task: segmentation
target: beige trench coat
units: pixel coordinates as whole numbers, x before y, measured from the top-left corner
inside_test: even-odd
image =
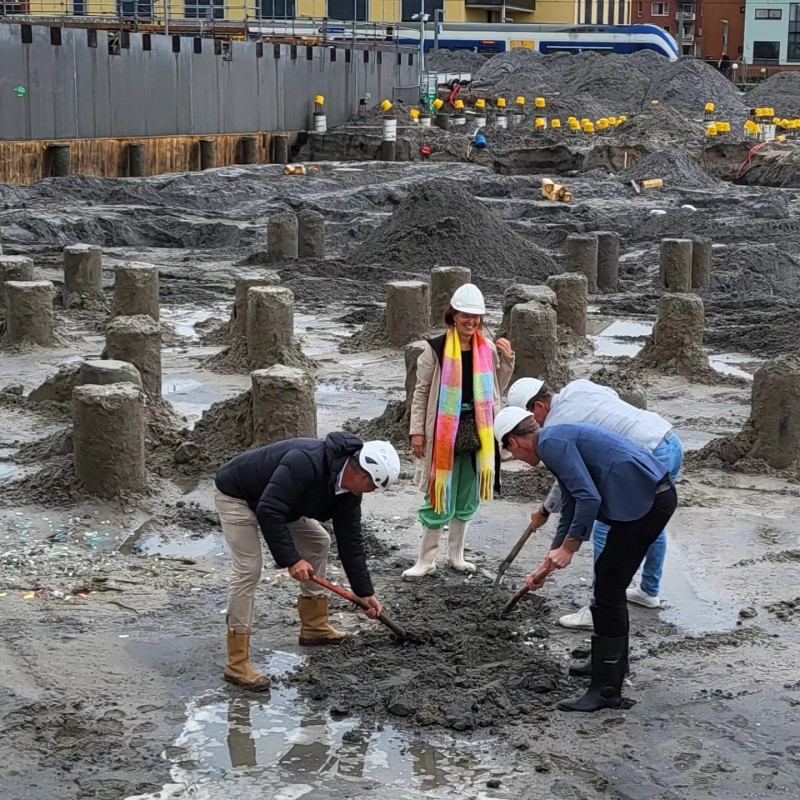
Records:
[[[428,344],[417,361],[417,381],[411,405],[409,436],[422,435],[426,436],[426,449],[424,459],[415,459],[415,468],[414,483],[421,489],[427,491],[429,485],[442,372],[440,363],[432,347]],[[500,394],[506,390],[514,370],[514,358],[508,358],[497,353],[494,343],[488,341],[492,351],[495,369],[494,376],[494,412],[496,416],[500,409]]]

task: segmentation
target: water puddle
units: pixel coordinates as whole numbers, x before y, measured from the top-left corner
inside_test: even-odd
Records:
[[[180,559],[196,559],[210,556],[223,555],[224,546],[220,535],[206,534],[185,539],[168,538],[160,534],[143,535],[145,525],[126,539],[118,549],[121,554],[130,555],[159,556]]]
[[[213,317],[223,319],[228,317],[231,304],[228,300],[208,305],[202,308],[179,306],[160,306],[160,320],[172,326],[178,335],[193,340],[199,340],[199,334],[195,326]]]
[[[250,376],[243,376],[237,381],[238,376],[223,375],[195,370],[194,371],[167,373],[162,380],[162,397],[171,404],[177,413],[187,418],[192,425],[212,404],[229,398],[250,387]]]
[[[587,324],[587,332],[594,345],[596,355],[606,357],[617,357],[624,356],[631,357],[637,354],[643,345],[641,338],[651,335],[653,323],[629,320],[595,318],[589,317]]]
[[[594,346],[596,356],[605,357],[633,357],[640,351],[643,345],[642,337],[652,335],[653,323],[636,320],[594,317],[590,315],[587,322],[587,333]],[[759,363],[759,360],[745,354],[735,353],[709,354],[709,364],[716,371],[722,374],[735,376],[749,380],[753,380],[753,374],[742,369],[741,364],[749,366]]]
[[[387,725],[352,718],[336,719],[308,707],[295,688],[279,685],[265,696],[255,697],[239,694],[223,697],[220,693],[192,700],[187,707],[187,721],[173,745],[163,752],[170,764],[171,783],[156,793],[131,797],[126,800],[164,800],[175,797],[199,800],[245,800],[264,796],[277,800],[294,800],[336,797],[359,798],[387,797],[396,800],[461,797],[500,798],[509,796],[501,790],[487,790],[484,785],[491,776],[505,774],[510,770],[500,758],[477,756],[475,742],[431,743]],[[287,674],[302,662],[302,657],[289,653],[275,652],[266,671],[273,677]]]

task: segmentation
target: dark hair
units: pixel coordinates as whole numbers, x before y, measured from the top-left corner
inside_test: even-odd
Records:
[[[527,419],[521,421],[510,431],[503,436],[501,443],[503,447],[507,449],[509,437],[519,437],[533,433],[539,430],[540,426],[533,420]]]
[[[532,411],[533,407],[536,402],[543,402],[553,397],[554,394],[552,389],[547,384],[543,384],[539,391],[528,402],[526,406],[526,410]]]
[[[455,325],[455,316],[454,316],[457,311],[450,305],[445,312],[444,317],[445,324],[449,327]],[[481,318],[481,329],[483,326],[483,321]],[[479,316],[483,317],[483,315],[475,315]]]

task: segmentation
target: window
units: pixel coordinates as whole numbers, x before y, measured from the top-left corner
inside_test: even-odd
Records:
[[[800,61],[800,3],[791,3],[789,9],[790,13],[789,18],[788,34],[787,53],[787,60],[795,62]]]
[[[652,16],[669,16],[669,3],[665,3],[653,2],[651,8],[651,12]]]
[[[118,12],[120,16],[126,19],[138,19],[149,20],[153,19],[153,5],[152,0],[118,0]]]
[[[192,0],[185,0],[184,7],[184,14],[186,19],[224,19],[225,13],[224,0]]]
[[[291,18],[295,16],[295,0],[261,0],[261,8],[262,18],[266,19],[285,18]]]
[[[761,9],[755,9],[755,19],[763,20],[765,19],[780,20],[782,17],[782,9],[779,8],[775,9],[769,9],[763,8]]]
[[[402,0],[401,7],[403,21],[411,21],[414,14],[419,14],[421,6],[420,0]],[[444,9],[444,0],[424,0],[424,13],[429,14],[431,23],[434,18],[434,12],[440,9]],[[349,0],[351,8],[354,0]],[[328,0],[330,8],[331,0]],[[347,18],[352,18],[352,14]]]
[[[667,33],[671,33],[671,30],[669,25],[665,25],[667,26],[663,26],[663,28]]]
[[[779,65],[780,55],[780,42],[774,41],[757,41],[753,43],[753,64],[762,65],[771,65],[775,66]]]
[[[643,15],[643,13],[642,2],[638,2],[637,5],[637,15],[640,19]]]
[[[328,0],[327,6],[328,10],[328,18],[337,20],[350,21],[354,19],[354,14],[357,21],[367,21],[367,0]]]

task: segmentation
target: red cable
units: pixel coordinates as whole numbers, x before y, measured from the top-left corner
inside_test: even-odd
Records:
[[[764,142],[756,146],[749,151],[748,157],[745,162],[741,164],[735,178],[737,180],[741,177],[744,172],[751,162],[754,155],[761,149],[767,145],[771,143],[771,141],[767,141],[769,142]]]
[[[452,91],[449,98],[449,102],[452,107],[455,108],[455,103],[454,101],[461,89],[461,85],[459,82]]]

